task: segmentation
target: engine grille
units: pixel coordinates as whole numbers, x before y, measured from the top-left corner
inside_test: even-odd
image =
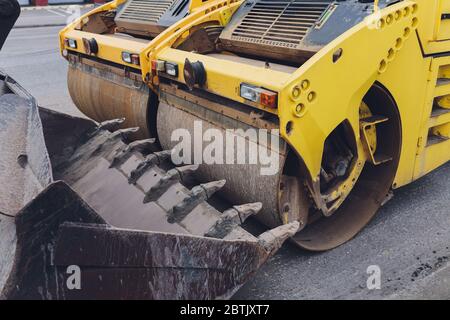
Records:
[[[327,8],[330,3],[305,2],[301,2],[297,0],[289,1],[263,0],[256,4],[252,9],[245,17],[240,25],[233,31],[233,39],[250,39],[255,42],[293,47],[298,45],[306,34],[309,28],[311,28]]]
[[[259,0],[249,9],[243,9],[237,23],[231,23],[228,29],[223,34],[221,39],[227,46],[251,48],[259,50],[264,49],[261,45],[266,46],[268,50],[273,50],[281,53],[281,49],[288,49],[299,50],[302,46],[302,41],[309,31],[326,11],[329,7],[332,1],[282,0]]]
[[[181,19],[187,14],[190,0],[129,0],[118,13],[115,21],[118,27],[119,32],[155,37],[167,27]]]
[[[123,19],[138,20],[140,21],[157,23],[162,16],[172,5],[176,0],[133,0],[128,3],[130,4],[125,7],[120,16]]]

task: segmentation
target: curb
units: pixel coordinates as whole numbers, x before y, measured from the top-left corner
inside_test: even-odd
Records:
[[[66,9],[70,7],[76,6],[82,8],[91,8],[95,7],[95,4],[86,4],[82,5],[78,4],[68,4],[66,5],[57,5],[41,6],[37,6],[21,7],[21,11],[32,11],[39,10],[58,9]]]
[[[68,25],[64,23],[55,23],[53,24],[49,24],[31,25],[22,25],[14,26],[13,29],[19,29],[36,28],[55,27],[64,27]]]

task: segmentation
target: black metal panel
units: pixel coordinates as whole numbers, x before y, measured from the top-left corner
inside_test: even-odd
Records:
[[[340,1],[324,0],[248,0],[239,9],[220,37],[221,42],[225,50],[261,57],[298,63],[302,63],[327,44],[360,22],[366,17],[373,13],[373,4],[357,0],[344,0]],[[379,4],[381,8],[387,6],[389,2],[382,0]]]
[[[284,46],[293,48],[298,46],[308,31],[316,22],[329,6],[329,2],[306,2],[299,0],[260,0],[254,4],[241,21],[232,31],[232,39],[279,46]]]

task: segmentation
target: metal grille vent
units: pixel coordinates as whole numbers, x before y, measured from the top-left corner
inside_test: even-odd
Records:
[[[189,6],[190,0],[129,0],[119,12],[115,19],[116,24],[119,32],[150,37],[156,37],[169,26],[172,25],[183,18],[187,14]]]
[[[123,19],[136,20],[140,21],[153,23],[157,23],[159,20],[169,9],[177,0],[131,0],[122,13],[121,11],[120,18]]]
[[[292,48],[298,47],[308,31],[328,8],[331,2],[319,2],[296,0],[259,0],[236,27],[232,33],[231,38],[233,40],[270,45]]]

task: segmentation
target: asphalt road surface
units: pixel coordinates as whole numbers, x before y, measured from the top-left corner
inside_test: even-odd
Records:
[[[395,192],[395,197],[380,211],[378,215],[360,235],[348,243],[332,251],[319,254],[312,254],[300,250],[291,244],[287,244],[235,295],[236,299],[356,299],[429,298],[450,299],[450,163],[418,181]],[[28,12],[23,16],[18,28],[14,29],[0,55],[0,68],[4,69],[33,94],[42,106],[76,115],[80,115],[71,101],[66,86],[66,62],[59,56],[57,34],[61,27],[38,27],[36,25],[59,24],[63,16],[48,18],[58,15],[49,11],[36,11]],[[366,285],[369,275],[367,271],[370,266],[377,268],[381,271],[381,288],[369,290]]]
[[[58,34],[71,16],[78,10],[76,6],[56,7],[37,9],[28,8],[23,9],[20,17],[0,53],[0,68],[4,69],[12,76],[38,100],[41,105],[75,115],[81,115],[71,101],[67,88],[66,77],[67,63],[60,55],[58,45]],[[81,7],[78,11],[82,13],[88,11],[90,7]]]

